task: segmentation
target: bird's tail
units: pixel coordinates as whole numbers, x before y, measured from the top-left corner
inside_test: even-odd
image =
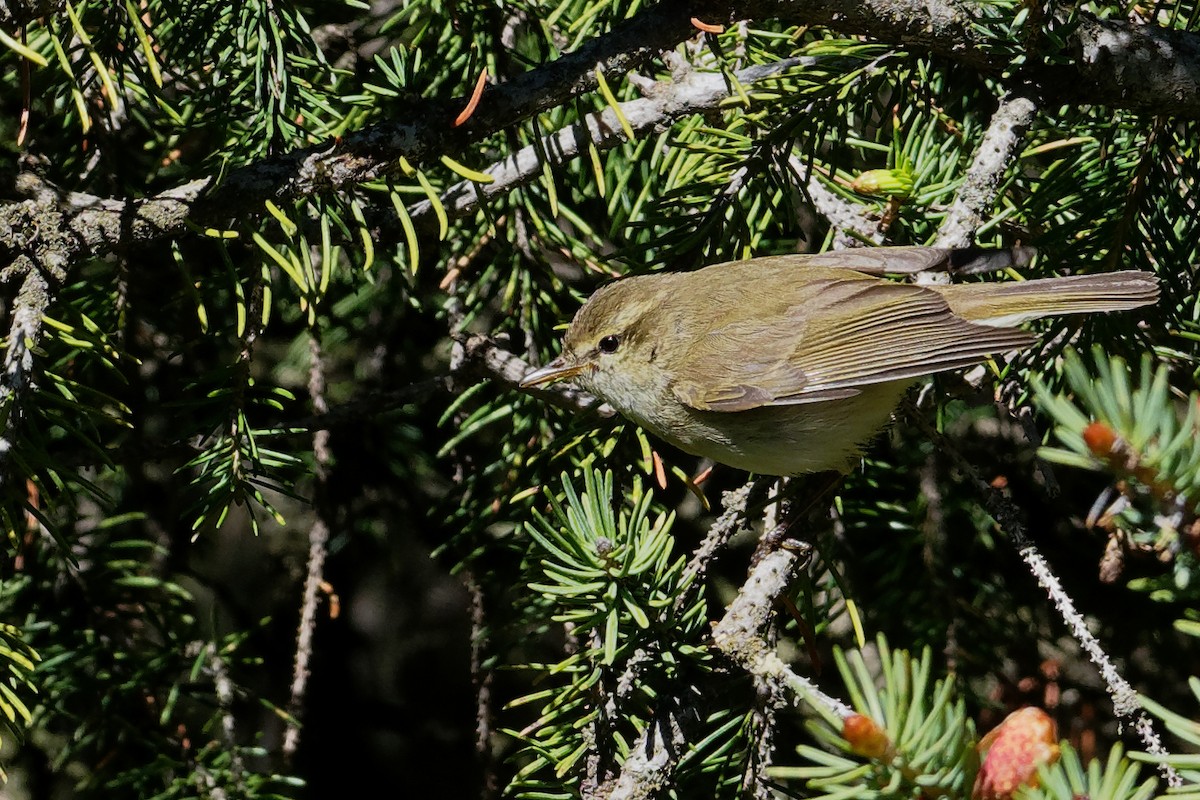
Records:
[[[1152,273],[1141,271],[1120,271],[1109,273],[996,283],[981,283],[934,286],[945,298],[956,315],[991,326],[1010,327],[1042,316],[1127,310],[1155,303],[1159,296],[1158,280]]]

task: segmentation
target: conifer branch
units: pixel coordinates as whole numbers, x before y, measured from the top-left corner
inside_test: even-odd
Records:
[[[713,631],[713,645],[752,675],[756,684],[761,683],[773,697],[772,704],[786,693],[821,705],[837,716],[847,716],[851,711],[848,706],[822,692],[811,682],[795,673],[775,653],[770,652],[760,634],[774,611],[776,599],[784,594],[804,560],[800,552],[781,547],[765,556],[754,569]],[[693,707],[677,707],[663,699],[667,710],[659,712],[632,747],[609,800],[647,799],[668,783],[690,742],[688,725],[699,716]]]
[[[802,554],[785,546],[765,555],[757,564],[713,632],[713,644],[727,656],[779,693],[786,689],[796,698],[820,705],[836,716],[845,717],[852,710],[839,700],[825,694],[812,682],[795,673],[775,652],[769,650],[760,634],[774,611],[776,599],[785,593],[794,576],[804,563]]]
[[[439,200],[449,218],[458,218],[474,213],[481,199],[500,196],[535,179],[542,174],[544,153],[551,165],[559,165],[586,154],[589,143],[602,152],[626,142],[626,137],[615,110],[607,108],[600,112],[587,115],[583,120],[544,137],[540,143],[528,146],[482,170],[494,180],[487,185],[465,180],[451,186],[442,193]],[[646,97],[620,103],[621,114],[636,134],[663,128],[680,117],[716,108],[721,102],[734,94],[731,81],[721,73],[688,70],[675,81],[654,82],[642,89]],[[744,87],[774,76],[814,59],[790,58],[770,64],[747,67],[734,74],[734,79]],[[436,221],[432,201],[425,199],[408,207],[414,224],[430,226]]]
[[[967,247],[973,243],[975,232],[986,214],[993,208],[1001,185],[1010,167],[1018,156],[1026,134],[1033,123],[1037,112],[1037,105],[1027,97],[1011,94],[1003,98],[984,135],[952,205],[941,225],[935,246],[950,248]]]
[[[1044,589],[1073,637],[1097,667],[1113,702],[1114,714],[1132,723],[1148,751],[1155,755],[1166,756],[1160,740],[1135,691],[1117,669],[1094,635],[1090,631],[1074,602],[1035,545],[1030,541],[1015,504],[982,478],[977,469],[943,436],[930,425],[911,402],[905,401],[907,416],[916,423],[963,472],[983,496],[986,508],[1000,530],[1014,547],[1039,585]],[[1178,777],[1170,766],[1160,762],[1160,771],[1171,785],[1177,785]]]
[[[694,710],[669,708],[658,713],[632,747],[609,796],[609,800],[648,800],[656,795],[661,788],[668,785],[680,758],[686,753],[690,741],[688,731],[696,716]]]
[[[82,208],[68,202],[66,219],[56,227],[69,239],[57,255],[69,265],[113,250],[184,235],[188,224],[219,226],[240,215],[259,212],[264,203],[342,189],[393,174],[401,157],[415,164],[457,150],[596,88],[597,63],[605,76],[617,77],[695,34],[690,20],[700,14],[712,19],[774,18],[798,24],[815,25],[946,56],[963,65],[998,73],[1009,66],[1008,58],[993,56],[970,11],[954,2],[847,2],[765,0],[753,3],[714,2],[699,8],[692,3],[666,2],[647,9],[556,60],[484,91],[477,111],[460,128],[450,125],[468,99],[412,101],[403,119],[369,126],[336,140],[274,156],[235,169],[224,177],[201,178],[138,201],[99,198]],[[1077,34],[1067,45],[1076,52],[1073,62],[1047,70],[1052,79],[1039,85],[1037,71],[1024,77],[1049,97],[1189,118],[1200,117],[1200,35],[1114,21],[1096,21],[1081,12]],[[0,207],[0,229],[28,230],[39,213],[26,202]],[[0,262],[23,267],[31,253],[6,239],[0,242]]]

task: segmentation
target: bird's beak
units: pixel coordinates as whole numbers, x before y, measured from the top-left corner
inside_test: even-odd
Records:
[[[525,375],[518,385],[522,388],[529,388],[571,378],[582,372],[587,364],[570,361],[562,354],[549,363]]]

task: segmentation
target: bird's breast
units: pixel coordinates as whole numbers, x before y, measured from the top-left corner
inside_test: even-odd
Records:
[[[648,416],[625,413],[634,421],[683,450],[731,466],[762,474],[796,475],[829,470],[848,471],[862,454],[862,449],[887,423],[893,409],[911,382],[897,381],[866,386],[856,396],[838,400],[792,405],[773,405],[735,412],[717,412],[692,409],[676,401],[658,404],[667,412]]]

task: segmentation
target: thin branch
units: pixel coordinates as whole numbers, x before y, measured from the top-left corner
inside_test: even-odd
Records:
[[[0,377],[0,490],[9,480],[8,461],[17,443],[17,428],[20,423],[23,411],[21,404],[27,389],[32,385],[34,364],[31,348],[39,341],[45,314],[52,298],[49,282],[40,270],[33,270],[26,275],[14,303],[12,318],[4,360],[3,373]]]
[[[243,794],[247,788],[244,783],[245,767],[237,742],[235,719],[233,712],[235,693],[234,684],[230,676],[226,665],[215,643],[210,641],[204,645],[211,667],[218,706],[221,710],[221,729],[222,743],[228,753],[230,761],[230,773],[235,787]]]
[[[459,365],[452,371],[455,376],[481,377],[496,380],[509,388],[516,389],[523,377],[533,369],[523,358],[505,350],[490,338],[482,335],[473,335],[456,341],[451,360]],[[616,412],[610,407],[591,395],[568,384],[559,383],[544,387],[529,388],[520,390],[565,409],[578,411],[593,410],[605,417],[612,417]]]
[[[774,611],[776,599],[784,594],[805,560],[802,553],[784,546],[765,555],[758,563],[722,619],[713,630],[714,645],[727,656],[781,694],[785,689],[795,697],[820,706],[832,714],[842,718],[853,712],[846,704],[824,693],[813,683],[797,674],[781,660],[775,652],[769,649],[760,634]]]
[[[287,419],[286,426],[292,433],[320,428],[336,429],[359,426],[364,418],[445,392],[455,393],[462,391],[466,384],[482,380],[494,380],[508,389],[522,392],[569,411],[595,413],[604,418],[613,417],[616,412],[608,404],[568,383],[560,383],[542,387],[520,388],[519,381],[534,368],[528,361],[504,348],[504,343],[484,335],[457,335],[451,352],[449,373],[433,377],[385,392],[365,392],[356,398],[331,407],[326,411],[298,419]]]
[[[776,599],[784,594],[805,560],[802,551],[784,546],[771,552],[760,560],[713,631],[712,641],[716,648],[752,675],[756,685],[768,692],[773,700],[763,702],[775,706],[786,693],[820,705],[839,717],[852,712],[846,705],[822,692],[811,682],[793,672],[774,652],[770,651],[761,635],[774,611]],[[681,757],[688,751],[688,722],[697,720],[696,704],[676,708],[664,697],[665,710],[661,710],[632,747],[629,757],[624,762],[610,798],[624,800],[649,798],[670,781]],[[740,492],[748,494],[749,488],[743,486]]]
[[[332,514],[327,489],[332,454],[329,443],[330,431],[324,427],[313,431],[314,478],[315,482],[314,503],[316,514],[309,532],[309,550],[294,660],[293,674],[288,705],[287,726],[282,746],[282,754],[286,762],[290,762],[299,747],[301,730],[300,722],[303,715],[315,632],[321,587],[324,582],[324,565],[326,561]],[[309,340],[310,362],[308,388],[310,400],[315,413],[324,415],[328,410],[325,389],[324,362],[320,343],[315,330],[310,332]]]
[[[483,170],[493,180],[486,185],[464,180],[444,190],[439,200],[449,218],[459,218],[474,212],[483,198],[499,196],[530,182],[542,174],[544,154],[552,165],[562,164],[587,153],[589,143],[602,152],[626,142],[627,138],[615,112],[606,108],[545,137],[541,142],[526,147]],[[678,118],[715,108],[724,100],[734,94],[731,81],[721,73],[686,71],[674,82],[655,82],[643,88],[648,97],[622,102],[619,108],[635,134],[662,129]],[[735,81],[745,86],[773,77],[789,69],[816,60],[793,58],[766,65],[749,67],[735,73]],[[435,221],[433,204],[427,198],[408,207],[414,224],[429,226]]]
[[[1037,106],[1030,98],[1010,94],[1002,99],[981,141],[973,161],[939,230],[935,246],[949,248],[967,247],[973,243],[975,232],[984,217],[994,206],[1002,182],[1019,154],[1027,133],[1036,118]]]
[[[247,788],[245,782],[245,764],[238,746],[233,708],[235,697],[235,685],[229,674],[227,667],[215,642],[192,641],[187,645],[186,652],[189,658],[194,658],[202,654],[213,681],[215,698],[220,712],[219,742],[222,750],[228,757],[229,775],[237,796],[244,796]],[[192,778],[205,797],[222,798],[227,797],[224,786],[218,785],[212,773],[197,760],[190,757],[191,748],[189,746],[189,762],[193,773]]]
[[[677,616],[687,608],[702,589],[704,578],[710,563],[739,529],[751,496],[759,486],[770,484],[774,479],[768,476],[751,480],[737,489],[726,492],[722,495],[722,514],[714,521],[700,545],[696,548],[684,571],[682,582],[688,586],[676,599],[673,605],[673,611]]]
[[[498,777],[491,743],[493,719],[492,696],[493,670],[483,666],[489,644],[484,591],[471,570],[463,570],[463,581],[471,600],[470,672],[476,695],[476,712],[475,751],[484,776],[481,782],[481,797],[486,800],[499,796]]]
[[[1149,755],[1164,759],[1170,755],[1163,745],[1136,692],[1120,673],[1097,639],[1088,628],[1085,620],[1045,560],[1035,547],[1031,545],[1020,550],[1020,556],[1049,597],[1076,640],[1099,670],[1111,697],[1116,715],[1131,722]],[[1169,787],[1178,788],[1184,784],[1181,777],[1166,760],[1159,760],[1158,767]]]
[[[30,198],[26,201],[44,229],[0,230],[0,242],[9,239],[25,243],[38,259],[19,272],[11,272],[11,267],[0,271],[0,283],[20,276],[21,285],[13,302],[11,321],[0,384],[0,490],[9,479],[8,461],[17,440],[17,428],[21,421],[24,396],[33,383],[34,361],[32,351],[40,345],[44,317],[67,274],[71,262],[63,255],[70,239],[64,232],[64,215],[56,206],[54,192],[37,177],[27,173],[18,176],[15,189]]]
[[[1161,756],[1167,755],[1135,691],[1119,672],[1094,635],[1088,629],[1085,620],[1036,546],[1030,541],[1016,505],[1000,491],[985,481],[973,465],[931,425],[911,402],[905,401],[907,415],[938,447],[939,452],[947,455],[984,497],[985,507],[1027,566],[1037,582],[1044,589],[1070,632],[1099,670],[1111,698],[1116,716],[1132,723],[1148,752]],[[1180,778],[1167,763],[1159,763],[1160,772],[1171,786],[1179,785]]]

